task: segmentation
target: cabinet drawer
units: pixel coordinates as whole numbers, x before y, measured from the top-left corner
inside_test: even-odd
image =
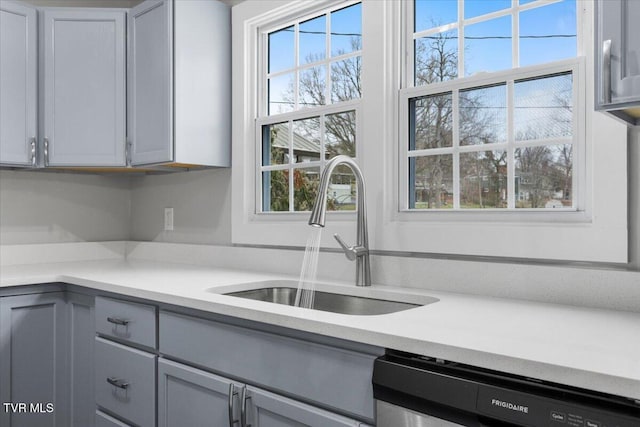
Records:
[[[95,372],[96,404],[141,427],[151,427],[155,425],[155,376],[156,368],[155,364],[156,356],[148,353],[105,340],[97,337],[95,343]]]
[[[97,410],[95,414],[95,427],[130,427],[129,425],[122,422],[98,410]]]
[[[319,405],[329,409],[368,420],[374,420],[374,405],[372,385],[373,362],[377,356],[305,341],[202,319],[166,312],[160,312],[159,319],[160,329],[159,344],[161,353],[178,358],[283,394]]]
[[[96,331],[100,334],[124,340],[149,347],[156,348],[156,307],[143,304],[128,302],[102,297],[96,297],[95,307],[96,323]]]

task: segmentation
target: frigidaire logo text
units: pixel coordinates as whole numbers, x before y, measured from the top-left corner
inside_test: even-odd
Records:
[[[528,410],[529,410],[528,406],[518,405],[514,404],[510,402],[507,402],[495,399],[492,399],[491,404],[494,406],[496,406],[523,413],[528,414]]]

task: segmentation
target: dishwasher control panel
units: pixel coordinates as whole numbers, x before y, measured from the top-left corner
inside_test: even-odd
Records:
[[[479,414],[524,426],[591,427],[640,427],[640,419],[635,419],[616,414],[611,411],[601,408],[595,408],[559,401],[555,399],[487,385],[480,385],[478,389],[477,410]]]
[[[406,353],[387,350],[386,354],[376,359],[373,374],[374,397],[378,400],[378,407],[393,407],[384,413],[392,420],[384,426],[407,425],[402,422],[410,416],[417,416],[422,420],[432,420],[424,424],[414,425],[479,426],[511,425],[529,427],[640,427],[640,404],[625,398],[485,369]],[[384,401],[388,405],[379,405]]]

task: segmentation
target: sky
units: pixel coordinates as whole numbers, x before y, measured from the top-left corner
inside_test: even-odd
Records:
[[[519,13],[520,40],[519,49],[519,66],[526,66],[559,60],[576,56],[576,0],[562,1]],[[511,34],[512,16],[505,16],[465,27],[465,76],[511,68],[512,64]],[[361,4],[356,4],[330,13],[331,31],[331,56],[335,57],[338,53],[351,51],[351,38],[362,33]],[[326,28],[327,14],[300,23],[298,64],[308,63],[310,58],[317,60],[326,59]],[[415,0],[415,30],[420,31],[457,21],[458,0]],[[295,39],[294,25],[269,34],[269,72],[276,72],[294,68],[296,64]],[[465,0],[464,17],[468,19],[511,7],[511,0]],[[293,108],[282,104],[283,97],[295,75],[291,72],[271,80],[271,100],[277,102],[277,107],[281,112],[289,111]],[[451,49],[457,49],[458,30],[452,30],[446,34],[453,39],[448,43]],[[520,0],[520,4],[529,4],[537,0]],[[428,43],[429,39],[421,41]]]

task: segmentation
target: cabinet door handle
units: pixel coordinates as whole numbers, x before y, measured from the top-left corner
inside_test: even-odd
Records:
[[[607,104],[611,103],[611,50],[612,40],[604,40],[603,43],[602,52],[603,56],[602,61],[602,80],[603,102]]]
[[[129,386],[129,383],[122,379],[120,379],[113,377],[108,377],[106,380],[108,383],[118,388],[126,390]]]
[[[251,427],[251,424],[247,424],[247,401],[252,397],[247,394],[247,387],[246,385],[242,387],[241,400],[241,427]]]
[[[232,382],[229,387],[228,413],[229,421],[229,427],[234,427],[235,424],[240,422],[240,420],[238,420],[234,419],[233,413],[234,407],[234,397],[238,395],[238,391],[235,390],[235,386]]]
[[[107,317],[107,321],[114,324],[119,325],[127,326],[130,322],[129,320],[119,318],[115,317]]]
[[[44,166],[47,167],[49,166],[49,140],[48,138],[44,138],[44,143],[43,141],[44,149]]]
[[[30,140],[30,154],[31,166],[35,168],[37,165],[37,154],[36,137],[31,137]]]

